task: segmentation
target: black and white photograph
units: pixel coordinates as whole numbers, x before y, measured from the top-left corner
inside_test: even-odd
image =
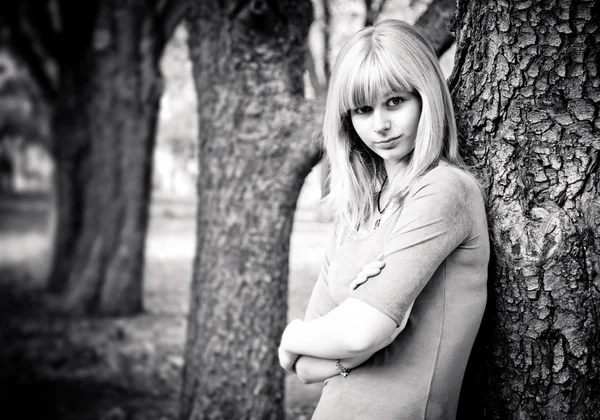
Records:
[[[0,13],[0,418],[10,420],[600,420],[600,2],[589,0],[1,0]]]

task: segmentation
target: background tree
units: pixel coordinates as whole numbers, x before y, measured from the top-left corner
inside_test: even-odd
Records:
[[[310,1],[244,1],[225,3],[212,0],[193,1],[189,22],[189,42],[199,106],[199,153],[200,159],[198,187],[197,242],[186,348],[181,418],[283,419],[284,371],[277,368],[277,346],[286,321],[289,242],[297,199],[305,178],[320,156],[309,131],[315,124],[311,102],[304,101],[302,79],[304,67],[306,36],[313,16]]]
[[[493,249],[489,314],[481,330],[479,353],[484,369],[478,380],[480,395],[469,395],[469,405],[481,400],[482,406],[470,418],[503,419],[590,419],[600,417],[600,288],[600,121],[599,117],[600,77],[598,71],[600,39],[598,4],[594,1],[505,1],[458,1],[458,44],[455,69],[451,83],[463,145],[487,192],[491,238]]]
[[[27,147],[36,144],[47,149],[49,132],[47,108],[36,84],[29,75],[25,67],[15,59],[15,55],[7,47],[5,38],[0,34],[0,194],[7,192],[11,193],[16,191],[18,174],[21,169],[19,164]]]
[[[372,26],[376,21],[384,7],[387,0],[381,0],[377,1],[369,0],[364,0],[366,10],[365,19],[365,26]]]
[[[14,54],[8,48],[1,46],[6,42],[0,38],[0,145],[9,138],[15,136],[22,137],[25,141],[46,143],[49,135],[48,131],[47,110],[41,93],[23,65],[16,60]]]
[[[45,94],[52,110],[53,155],[55,160],[58,221],[52,274],[49,283],[50,290],[61,295],[60,310],[73,313],[132,314],[142,309],[143,252],[147,225],[153,148],[161,87],[158,63],[163,47],[183,14],[185,2],[173,0],[141,0],[80,2],[68,0],[4,2],[1,7],[1,25],[9,30],[9,42],[30,68],[31,73]]]
[[[435,46],[437,56],[440,57],[451,47],[455,40],[454,35],[450,32],[451,17],[454,16],[456,5],[456,0],[433,0],[429,5],[424,13],[420,15],[419,19],[415,22],[415,26],[421,27],[427,31]]]
[[[307,67],[310,83],[315,97],[320,97],[326,93],[331,69],[330,57],[330,46],[331,16],[329,4],[329,0],[313,0],[314,12],[314,19],[310,27],[308,44],[309,46],[306,53]]]

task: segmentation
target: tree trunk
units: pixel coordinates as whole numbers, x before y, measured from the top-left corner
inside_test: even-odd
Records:
[[[478,385],[463,395],[468,405],[481,400],[480,412],[471,413],[470,418],[502,419],[600,419],[600,227],[600,127],[599,106],[600,98],[598,6],[594,0],[570,1],[487,1],[458,1],[459,30],[455,70],[451,82],[463,145],[487,193],[491,239],[494,251],[490,271],[489,313],[481,329],[478,343],[466,381]]]
[[[162,89],[158,65],[159,54],[164,44],[150,12],[142,0],[131,0],[124,2],[99,2],[97,13],[90,20],[89,44],[85,43],[86,35],[77,32],[79,50],[73,48],[61,63],[65,72],[60,76],[63,84],[55,110],[54,122],[58,204],[58,222],[53,273],[49,285],[51,291],[61,293],[61,309],[72,314],[124,315],[139,312],[142,308],[143,255],[148,217],[151,180],[152,156],[160,94]]]
[[[330,59],[330,43],[331,17],[328,0],[314,0],[313,3],[315,17],[308,35],[307,64],[307,69],[309,77],[314,93],[315,98],[326,94],[331,70]]]
[[[426,10],[415,23],[415,26],[424,28],[432,40],[436,50],[436,55],[440,57],[451,47],[455,40],[455,36],[450,32],[451,18],[454,16],[456,7],[456,0],[433,0]]]
[[[310,1],[251,1],[228,6],[213,0],[198,0],[193,3],[189,24],[189,41],[199,105],[199,143],[200,171],[198,183],[197,244],[186,346],[181,419],[283,419],[284,372],[277,364],[277,346],[286,321],[289,242],[296,202],[305,177],[319,157],[307,132],[303,115],[315,115],[314,110],[304,108],[302,78],[306,36],[312,17]]]
[[[384,7],[387,0],[381,0],[373,2],[373,0],[364,0],[366,12],[364,25],[365,27],[369,26],[373,26],[375,22],[378,18]]]

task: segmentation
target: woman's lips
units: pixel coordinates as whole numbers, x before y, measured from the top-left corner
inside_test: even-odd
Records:
[[[381,145],[385,145],[390,143],[400,138],[402,136],[398,136],[396,137],[395,137],[384,140],[377,142],[376,143],[376,144]]]

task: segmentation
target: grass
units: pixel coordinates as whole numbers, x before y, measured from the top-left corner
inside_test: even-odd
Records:
[[[52,215],[49,211],[49,197],[37,196],[0,198],[0,400],[9,419],[112,420],[169,420],[177,418],[189,293],[195,244],[195,207],[192,201],[157,198],[151,208],[151,219],[146,249],[144,302],[146,311],[139,316],[126,318],[82,319],[77,320],[52,316],[44,311],[41,296],[44,280],[49,270]],[[291,241],[289,299],[288,318],[293,319],[302,316],[319,269],[331,229],[329,224],[316,221],[311,208],[301,208],[297,215]],[[292,374],[286,377],[286,411],[288,420],[309,419],[322,385],[302,385]]]

